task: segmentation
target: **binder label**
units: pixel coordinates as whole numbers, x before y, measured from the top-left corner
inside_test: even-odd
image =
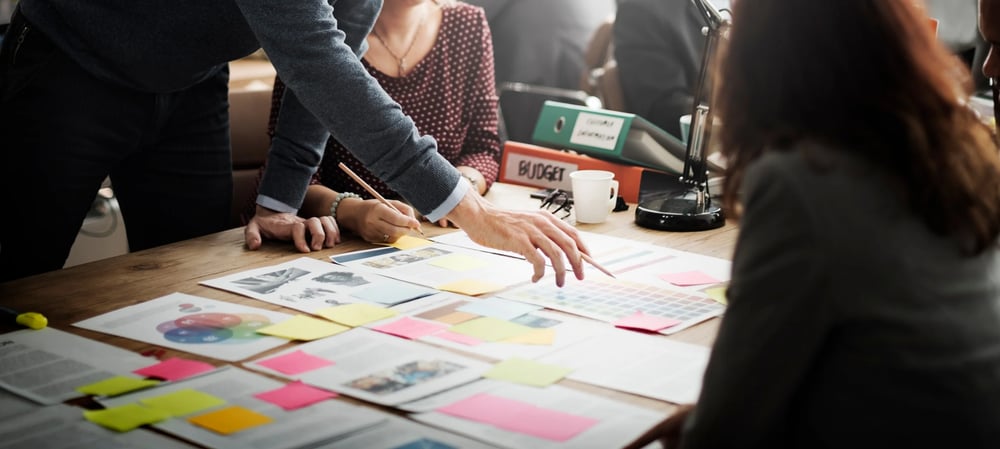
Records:
[[[574,144],[587,146],[614,151],[616,147],[619,137],[624,127],[625,118],[583,112],[579,112],[569,141]]]
[[[568,174],[578,169],[577,164],[516,153],[507,153],[503,172],[501,179],[506,182],[515,182],[530,185],[564,189],[569,190],[571,186]]]

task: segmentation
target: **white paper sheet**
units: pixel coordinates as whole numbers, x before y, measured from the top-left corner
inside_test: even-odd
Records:
[[[355,328],[350,331],[330,337],[296,346],[288,350],[246,363],[246,367],[280,376],[289,377],[260,363],[293,352],[298,351],[333,362],[331,365],[291,376],[311,385],[335,391],[374,403],[392,406],[436,393],[477,379],[492,366],[487,363],[458,355],[453,352],[381,333],[364,328]]]
[[[136,353],[52,328],[45,328],[38,330],[23,330],[0,335],[0,387],[42,404],[53,404],[84,395],[74,390],[78,387],[119,375],[124,375],[155,362]]]
[[[212,395],[225,400],[227,404],[183,417],[171,419],[152,425],[159,429],[200,444],[217,449],[287,449],[308,446],[333,440],[356,431],[380,424],[384,416],[374,410],[350,404],[342,400],[325,400],[309,406],[291,411],[286,411],[278,406],[253,397],[253,395],[282,387],[284,383],[264,376],[234,367],[224,367],[213,373],[126,395],[99,401],[108,408],[136,402],[144,398],[154,397],[185,389],[191,389]],[[190,423],[187,419],[216,409],[236,405],[261,413],[271,418],[272,422],[224,436]]]
[[[540,358],[540,362],[573,368],[567,378],[607,388],[676,403],[692,403],[697,400],[710,353],[707,347],[672,341],[665,337],[615,329],[613,333],[556,351]]]
[[[114,311],[75,323],[75,326],[227,361],[237,361],[285,344],[288,340],[256,334],[256,329],[291,318],[288,314],[179,293],[168,295]]]
[[[486,357],[497,361],[515,357],[534,359],[568,346],[593,338],[598,338],[604,333],[615,329],[609,324],[544,310],[537,310],[510,320],[514,322],[538,329],[551,329],[556,334],[552,345],[544,345],[498,342],[485,342],[475,345],[469,345],[449,340],[434,334],[420,338],[419,341]],[[444,315],[463,304],[481,300],[465,296],[447,293],[442,293],[437,295],[420,299],[394,308],[402,313],[433,321],[436,316]]]
[[[83,409],[64,405],[58,404],[35,409],[31,412],[8,417],[0,421],[0,449],[19,449],[23,448],[42,449],[90,449],[94,448],[109,449],[144,448],[171,449],[187,449],[195,446],[143,429],[138,429],[125,433],[120,433],[105,429],[84,419]]]
[[[433,409],[464,399],[484,391],[491,395],[527,403],[539,407],[594,419],[598,421],[595,425],[566,441],[561,442],[506,430],[482,423],[453,416],[436,411],[413,414],[413,419],[451,431],[513,449],[532,448],[567,448],[580,449],[587,448],[602,449],[620,447],[633,440],[665,417],[664,413],[620,402],[557,385],[541,388],[498,382],[481,381],[466,386],[454,389],[428,399],[425,404],[415,403],[407,404],[414,408]]]
[[[363,273],[345,266],[304,257],[283,264],[246,271],[202,282],[205,285],[309,313],[322,309],[348,303],[369,302],[386,306],[390,306],[435,293],[436,290],[411,284],[370,273]]]
[[[28,413],[42,406],[9,391],[0,389],[0,423],[6,418]]]
[[[615,274],[618,278],[655,285],[669,286],[680,290],[699,292],[711,286],[707,284],[687,286],[680,286],[668,283],[659,277],[664,274],[685,271],[700,271],[717,279],[721,285],[730,279],[731,262],[727,260],[668,248],[649,243],[589,232],[579,232],[582,238],[596,261]],[[514,253],[501,251],[480,245],[472,241],[465,232],[458,231],[435,237],[431,240],[444,245],[508,255],[514,257],[522,257]],[[595,269],[587,266],[588,276],[604,276]]]
[[[487,449],[499,447],[425,425],[392,415],[385,414],[386,420],[383,424],[362,431],[345,439],[332,442],[312,449],[447,449],[451,448],[472,449]]]
[[[423,286],[439,289],[443,286],[464,281],[473,281],[491,284],[503,287],[529,282],[533,274],[533,267],[523,260],[487,252],[435,243],[431,245],[409,250],[397,250],[393,248],[382,248],[337,255],[330,258],[340,264]]]

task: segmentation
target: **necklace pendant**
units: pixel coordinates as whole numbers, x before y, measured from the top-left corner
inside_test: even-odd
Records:
[[[406,67],[405,62],[405,58],[400,58],[398,66],[398,74],[400,77],[404,74]]]

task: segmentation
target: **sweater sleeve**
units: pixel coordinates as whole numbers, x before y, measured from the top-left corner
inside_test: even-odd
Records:
[[[412,122],[363,67],[358,56],[365,51],[365,39],[379,10],[381,1],[306,0],[293,2],[274,0],[235,0],[238,6],[287,87],[258,201],[269,198],[284,206],[276,210],[291,212],[300,207],[311,177],[322,157],[327,139],[331,134],[376,175],[401,194],[423,214],[443,215],[442,204],[453,204],[457,192],[464,192],[459,174],[438,152],[433,139],[419,136]],[[274,208],[274,203],[261,205]]]
[[[698,403],[686,422],[682,442],[683,448],[782,447],[782,433],[788,420],[789,406],[820,352],[832,321],[830,306],[823,295],[828,278],[823,263],[822,249],[818,248],[817,225],[801,192],[778,167],[758,163],[748,173],[743,187],[746,209],[734,258],[732,278],[728,293],[729,304],[712,352]]]

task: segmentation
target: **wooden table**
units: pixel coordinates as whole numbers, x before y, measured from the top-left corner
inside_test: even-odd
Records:
[[[302,257],[289,242],[266,242],[257,252],[245,249],[242,227],[219,233],[0,284],[0,305],[23,312],[33,311],[46,315],[51,327],[139,352],[160,348],[142,342],[73,327],[72,323],[134,304],[177,292],[295,314],[293,310],[201,285],[199,282],[250,269],[278,264]],[[613,213],[606,223],[577,226],[579,230],[605,234],[721,258],[730,259],[738,228],[730,221],[720,229],[691,233],[672,233],[641,228],[634,224],[634,205],[627,211]],[[528,195],[537,189],[496,183],[486,197],[501,207],[519,209],[537,209],[539,202]],[[710,346],[717,332],[718,320],[714,319],[665,338]],[[562,384],[666,411],[674,408],[668,403],[564,380]],[[330,255],[373,247],[360,239],[348,237],[334,248],[310,253],[305,256],[327,261]],[[424,229],[429,237],[453,231],[425,223]],[[206,359],[190,354],[167,350],[168,355]],[[5,322],[0,328],[4,332],[19,329]],[[596,268],[588,267],[596,276]]]

